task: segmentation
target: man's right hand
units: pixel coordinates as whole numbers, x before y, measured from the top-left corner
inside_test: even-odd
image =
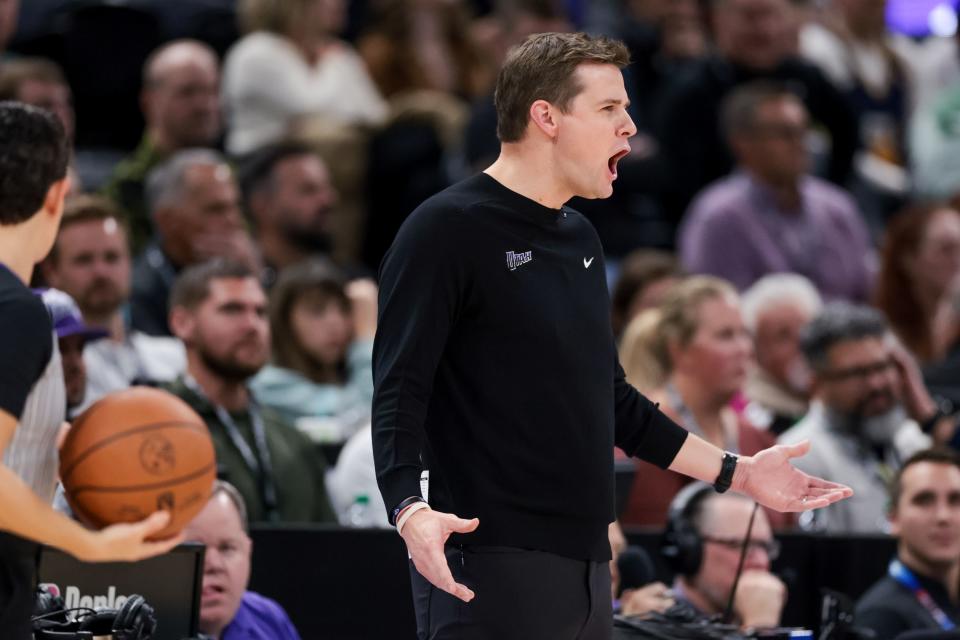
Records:
[[[744,628],[770,627],[779,626],[781,612],[786,600],[786,588],[783,582],[773,574],[766,571],[756,570],[748,570],[741,575],[734,601],[734,609],[741,621]]]
[[[80,560],[91,562],[124,561],[136,561],[168,552],[183,541],[183,534],[159,541],[146,541],[148,537],[163,529],[169,523],[170,515],[167,511],[157,511],[138,523],[115,524],[98,531],[88,531],[89,535],[79,542],[73,554]]]
[[[474,531],[479,524],[478,518],[464,519],[451,514],[439,512],[428,509],[422,509],[411,515],[404,525],[401,536],[405,542],[410,556],[418,572],[434,586],[466,602],[471,601],[475,595],[472,590],[455,581],[448,565],[444,551],[445,542],[452,533],[468,533]]]

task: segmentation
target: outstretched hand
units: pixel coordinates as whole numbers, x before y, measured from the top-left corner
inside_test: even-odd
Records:
[[[439,512],[428,509],[422,509],[412,515],[403,527],[401,536],[405,542],[410,556],[418,572],[434,586],[466,602],[470,602],[475,596],[474,592],[464,585],[456,582],[448,565],[444,550],[444,544],[452,533],[468,533],[474,531],[479,524],[478,518],[464,519],[451,514]]]
[[[809,440],[790,445],[776,445],[749,457],[741,457],[737,463],[732,482],[732,489],[749,496],[762,505],[783,512],[797,512],[824,507],[853,495],[852,489],[844,485],[808,475],[792,465],[790,459],[805,455],[810,449]]]

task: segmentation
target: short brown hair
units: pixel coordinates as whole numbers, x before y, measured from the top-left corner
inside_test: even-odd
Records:
[[[931,448],[918,451],[908,458],[896,472],[889,486],[889,512],[896,509],[903,490],[902,479],[904,473],[909,467],[919,463],[928,462],[934,464],[949,465],[960,469],[960,457],[954,450],[941,446],[936,446]]]
[[[0,69],[0,100],[19,100],[19,92],[22,85],[26,82],[31,81],[55,84],[68,85],[61,67],[49,59],[37,57],[15,59],[4,63]]]
[[[584,63],[611,64],[623,69],[629,62],[629,52],[622,42],[604,37],[596,37],[581,33],[543,33],[530,36],[521,44],[510,51],[497,79],[494,99],[497,116],[497,135],[502,143],[517,142],[523,138],[528,124],[530,106],[537,100],[546,100],[565,113],[572,101],[583,89],[574,76],[577,67]]]
[[[129,249],[129,235],[126,222],[118,207],[110,200],[102,196],[90,194],[82,194],[69,197],[66,201],[57,239],[48,257],[48,261],[55,264],[58,258],[59,235],[65,229],[76,224],[92,221],[104,221],[113,219],[123,231]]]
[[[179,274],[172,288],[169,305],[170,309],[180,307],[193,311],[205,301],[210,293],[210,284],[213,280],[226,279],[237,279],[256,278],[255,274],[251,268],[240,262],[223,258],[214,258],[206,262],[189,267]]]

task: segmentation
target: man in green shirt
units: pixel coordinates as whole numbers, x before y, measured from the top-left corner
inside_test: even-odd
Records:
[[[219,475],[237,487],[247,504],[251,521],[298,522],[336,522],[324,485],[324,463],[321,455],[310,440],[275,414],[258,404],[247,386],[247,381],[264,366],[269,356],[269,325],[266,313],[267,300],[259,281],[247,266],[218,259],[186,269],[178,278],[171,296],[170,324],[174,332],[185,344],[187,355],[187,374],[166,387],[193,407],[208,425],[215,446]]]
[[[142,141],[134,152],[119,163],[103,193],[121,206],[128,216],[133,254],[138,254],[154,234],[144,192],[146,177],[151,170],[177,151],[197,147],[210,147],[215,144],[221,130],[219,91],[219,64],[215,53],[207,44],[192,40],[177,40],[157,49],[145,63],[141,103],[146,126]]]

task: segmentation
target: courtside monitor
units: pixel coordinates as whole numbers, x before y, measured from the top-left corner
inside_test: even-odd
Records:
[[[84,563],[57,549],[47,548],[42,549],[39,571],[39,581],[64,599],[66,609],[81,607],[119,609],[129,594],[140,594],[154,609],[158,624],[154,640],[180,640],[197,636],[204,560],[204,545],[195,543],[184,543],[164,555],[136,562]]]

